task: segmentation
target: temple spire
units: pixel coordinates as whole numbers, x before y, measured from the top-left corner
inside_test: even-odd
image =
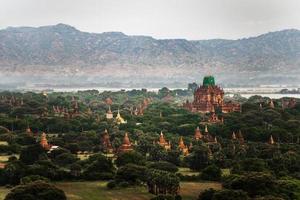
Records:
[[[205,127],[205,133],[208,133],[208,128],[206,124]]]
[[[271,135],[269,139],[268,143],[272,145],[276,143],[275,142],[272,135]]]
[[[235,132],[233,132],[232,135],[232,139],[235,140],[237,139],[236,136]]]

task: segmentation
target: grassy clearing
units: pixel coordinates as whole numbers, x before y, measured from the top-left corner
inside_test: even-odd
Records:
[[[58,182],[54,184],[60,189],[64,190],[67,196],[68,200],[149,200],[154,195],[149,194],[146,187],[136,187],[132,188],[116,189],[110,190],[105,187],[107,182],[101,181],[93,182]],[[220,189],[221,187],[221,183],[203,182],[181,182],[181,190],[180,194],[181,194],[184,200],[191,200],[196,199],[200,192],[204,190],[209,188]],[[0,200],[3,200],[5,196],[9,191],[9,189],[0,186]]]
[[[183,175],[188,176],[199,175],[199,172],[195,171],[193,171],[189,168],[185,168],[181,167],[183,168],[179,168],[179,171],[177,171]]]
[[[4,162],[8,161],[9,157],[13,156],[17,156],[15,157],[19,158],[19,155],[0,155],[0,162]]]
[[[8,192],[9,192],[10,189],[4,187],[0,187],[0,200],[3,200]]]

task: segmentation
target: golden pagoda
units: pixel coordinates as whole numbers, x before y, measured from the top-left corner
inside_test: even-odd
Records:
[[[184,155],[188,155],[189,151],[188,153],[188,147],[184,144],[183,137],[181,136],[179,141],[179,145],[178,145],[180,150],[181,150]]]
[[[40,144],[44,149],[49,150],[50,149],[50,145],[49,145],[46,137],[46,133],[44,131],[41,136]]]
[[[133,149],[132,145],[128,136],[128,135],[127,131],[124,136],[122,145],[119,147],[119,151],[117,152],[122,153],[132,151]]]
[[[166,141],[162,132],[161,131],[159,140],[158,144],[167,150],[171,149],[171,143]]]
[[[198,140],[202,139],[203,135],[202,135],[200,130],[198,126],[197,129],[195,131],[194,137],[197,141]]]
[[[113,119],[113,114],[111,110],[110,105],[106,114],[106,119]]]
[[[269,139],[268,143],[272,145],[276,143],[275,142],[272,135],[271,135]]]
[[[122,118],[120,114],[119,109],[118,110],[118,114],[117,112],[116,120],[117,124],[125,124],[128,122],[123,119],[125,118]]]

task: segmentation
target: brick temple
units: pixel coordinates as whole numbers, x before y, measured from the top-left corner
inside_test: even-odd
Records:
[[[209,113],[213,113],[217,108],[219,109],[224,113],[232,112],[241,110],[240,104],[231,102],[224,102],[224,90],[215,84],[215,80],[213,76],[205,76],[203,80],[203,84],[198,87],[195,91],[194,94],[194,98],[193,102],[189,102],[188,99],[183,105],[184,107],[192,112]]]

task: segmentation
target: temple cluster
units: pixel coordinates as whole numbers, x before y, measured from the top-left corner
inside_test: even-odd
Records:
[[[224,93],[223,89],[216,85],[215,86],[215,81],[213,76],[206,76],[203,80],[203,84],[196,89],[194,93],[194,98],[193,102],[189,102],[188,99],[183,105],[184,107],[192,112],[209,113],[214,113],[217,108],[224,113],[226,113],[236,111],[240,111],[241,109],[240,104],[231,102],[224,102]]]

